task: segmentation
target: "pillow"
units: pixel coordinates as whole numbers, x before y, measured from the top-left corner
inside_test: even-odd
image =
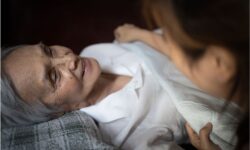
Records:
[[[20,150],[24,149],[29,150],[53,150],[57,149],[68,150],[91,149],[116,149],[113,147],[103,142],[101,135],[96,125],[92,119],[88,115],[83,112],[77,111],[73,111],[75,112],[68,113],[61,117],[50,121],[29,126],[22,127],[18,127],[2,129],[1,136],[1,145],[2,149],[9,149],[13,150],[17,149]]]

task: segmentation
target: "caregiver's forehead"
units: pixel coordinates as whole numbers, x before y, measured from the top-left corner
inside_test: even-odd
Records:
[[[10,78],[11,78],[13,83],[21,97],[26,100],[31,99],[36,99],[41,97],[48,90],[46,82],[44,81],[44,77],[46,61],[41,49],[38,45],[32,45],[28,46],[24,46],[16,50],[9,55],[4,63],[7,74],[9,74]]]

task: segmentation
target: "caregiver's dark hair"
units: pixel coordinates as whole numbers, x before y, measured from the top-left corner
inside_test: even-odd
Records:
[[[240,104],[245,109],[243,110],[248,111],[249,99],[249,4],[248,0],[143,0],[143,13],[149,25],[157,25],[163,29],[167,29],[168,33],[182,46],[185,52],[194,58],[197,58],[204,53],[207,45],[214,45],[226,47],[229,52],[236,58],[237,71],[235,81],[235,85],[231,93],[228,97],[230,99],[237,89],[239,90]]]
[[[151,27],[155,25],[167,30],[170,35],[181,45],[185,52],[194,58],[197,58],[204,53],[207,45],[214,45],[226,47],[229,52],[236,58],[237,72],[235,79],[235,85],[229,96],[229,101],[238,88],[239,92],[240,107],[241,106],[245,114],[238,128],[237,134],[239,139],[237,149],[248,148],[249,140],[249,66],[249,0],[142,0],[143,4],[143,12],[147,22]],[[199,44],[193,42],[192,40],[197,41]]]
[[[10,53],[19,48],[23,46],[21,45],[22,46],[17,46],[5,49],[2,49],[1,54],[1,65],[2,63],[1,70],[1,128],[5,128],[17,126],[28,125],[32,124],[49,120],[52,116],[51,117],[52,110],[46,107],[38,101],[37,105],[32,105],[25,103],[19,95],[15,88],[15,87],[12,82],[8,75],[5,71],[4,66],[4,59],[7,58]]]

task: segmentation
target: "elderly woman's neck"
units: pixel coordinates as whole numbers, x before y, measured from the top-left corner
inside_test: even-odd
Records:
[[[100,77],[94,87],[94,88],[88,97],[88,102],[89,100],[90,105],[96,104],[98,102],[102,100],[107,96],[113,93],[118,91],[124,87],[131,79],[131,77],[127,76],[111,74],[107,73],[102,73],[100,76]]]

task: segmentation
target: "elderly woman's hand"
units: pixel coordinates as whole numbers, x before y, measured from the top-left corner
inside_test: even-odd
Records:
[[[214,143],[210,140],[209,136],[212,130],[212,125],[211,123],[207,123],[199,132],[199,135],[190,127],[188,123],[186,123],[186,128],[190,141],[193,146],[199,150],[221,150],[221,149],[218,145]]]
[[[130,42],[138,40],[140,40],[142,35],[143,35],[144,30],[132,24],[125,24],[120,26],[119,26],[114,30],[114,34],[115,38],[118,42]]]

